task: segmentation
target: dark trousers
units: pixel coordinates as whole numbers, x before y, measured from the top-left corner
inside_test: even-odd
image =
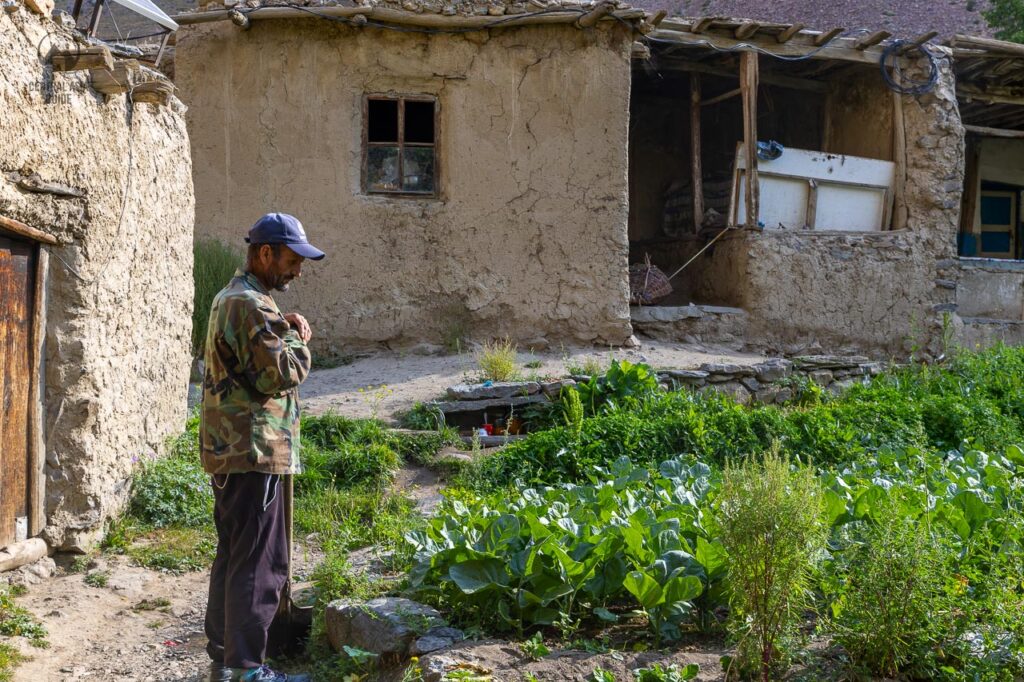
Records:
[[[253,668],[261,665],[266,653],[268,630],[276,612],[287,577],[287,533],[281,476],[251,472],[214,477],[214,517],[218,538],[217,552],[211,573],[205,628],[208,641],[207,650],[212,660],[232,668]]]

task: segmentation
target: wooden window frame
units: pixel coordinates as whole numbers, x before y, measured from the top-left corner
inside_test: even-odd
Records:
[[[374,196],[383,196],[428,199],[440,198],[441,170],[439,147],[440,129],[439,102],[437,97],[423,94],[407,95],[368,93],[363,96],[362,109],[362,143],[361,188],[364,194]],[[368,184],[368,166],[369,150],[374,147],[397,147],[398,151],[398,175],[400,182],[404,176],[403,169],[403,152],[405,148],[428,148],[433,150],[434,178],[432,192],[419,192],[403,190],[372,190]],[[398,103],[398,121],[397,142],[369,142],[369,105],[370,101],[393,101]],[[434,127],[433,143],[406,143],[404,139],[405,135],[405,102],[418,102],[431,103],[433,107]]]

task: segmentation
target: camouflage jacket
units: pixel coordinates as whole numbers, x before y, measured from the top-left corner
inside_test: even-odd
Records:
[[[311,353],[298,334],[285,319],[271,296],[254,275],[238,270],[232,280],[215,298],[212,305],[206,342],[200,433],[201,458],[204,469],[213,475],[254,471],[275,474],[300,473],[298,387],[310,371]]]

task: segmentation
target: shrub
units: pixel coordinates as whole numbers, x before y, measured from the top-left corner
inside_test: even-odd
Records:
[[[743,671],[756,671],[765,682],[771,679],[775,671],[788,663],[791,641],[803,619],[814,561],[823,548],[826,532],[823,514],[823,494],[813,471],[808,467],[791,467],[786,459],[770,451],[761,462],[744,462],[739,465],[726,465],[716,511],[721,541],[729,556],[728,577],[730,588],[730,631],[737,640],[737,665]]]
[[[210,310],[214,297],[231,279],[236,269],[242,265],[243,256],[233,248],[216,239],[199,239],[193,244],[194,262],[194,301],[192,325],[192,352],[196,357],[203,353],[207,333]]]
[[[142,522],[157,528],[173,526],[196,527],[208,524],[212,518],[213,496],[208,474],[203,471],[198,454],[198,418],[193,418],[189,422],[186,432],[170,442],[169,453],[165,456],[145,461],[134,477],[132,498],[129,507],[130,514]]]
[[[579,384],[578,388],[582,403],[590,415],[622,409],[636,407],[640,402],[650,398],[658,389],[657,375],[646,364],[636,364],[623,360],[612,362],[605,376],[592,376],[589,382]]]
[[[486,342],[478,352],[476,356],[476,360],[484,378],[494,382],[505,382],[515,380],[519,374],[519,369],[517,357],[517,347],[509,338]]]
[[[828,626],[834,638],[848,653],[854,666],[878,675],[893,677],[908,667],[917,667],[921,673],[929,666],[933,647],[953,638],[953,605],[946,590],[946,575],[951,573],[954,558],[949,545],[933,530],[930,523],[906,514],[903,506],[896,499],[884,498],[875,505],[873,519],[862,521],[846,540],[840,578],[832,595],[833,618]]]

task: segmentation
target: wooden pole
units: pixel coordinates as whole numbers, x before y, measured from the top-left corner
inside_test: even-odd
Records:
[[[46,289],[48,270],[48,251],[39,245],[37,259],[31,334],[32,341],[30,366],[32,370],[30,389],[29,422],[29,462],[28,483],[29,497],[28,502],[29,536],[38,535],[45,526],[45,462],[46,458],[45,417],[45,345],[47,300]]]
[[[29,239],[51,245],[55,245],[58,243],[56,238],[42,231],[15,220],[0,216],[0,228]]]
[[[965,124],[964,128],[966,132],[991,137],[1015,139],[1020,139],[1024,138],[1024,131],[972,125]]]
[[[757,176],[757,158],[756,154],[757,132],[758,61],[758,53],[745,51],[741,55],[740,69],[741,75],[740,85],[743,93],[745,182],[745,197],[746,227],[755,229],[758,225],[759,205],[759,186]]]
[[[734,97],[742,95],[742,89],[739,88],[731,90],[701,102],[701,106],[710,106]]]
[[[894,137],[893,152],[896,169],[894,187],[894,209],[892,215],[892,229],[896,230],[905,228],[909,218],[905,195],[906,173],[906,135],[902,95],[893,91],[893,129]]]
[[[691,144],[691,181],[692,185],[694,232],[698,234],[702,227],[704,210],[701,155],[702,153],[701,134],[701,75],[693,72],[690,76],[690,122]]]

